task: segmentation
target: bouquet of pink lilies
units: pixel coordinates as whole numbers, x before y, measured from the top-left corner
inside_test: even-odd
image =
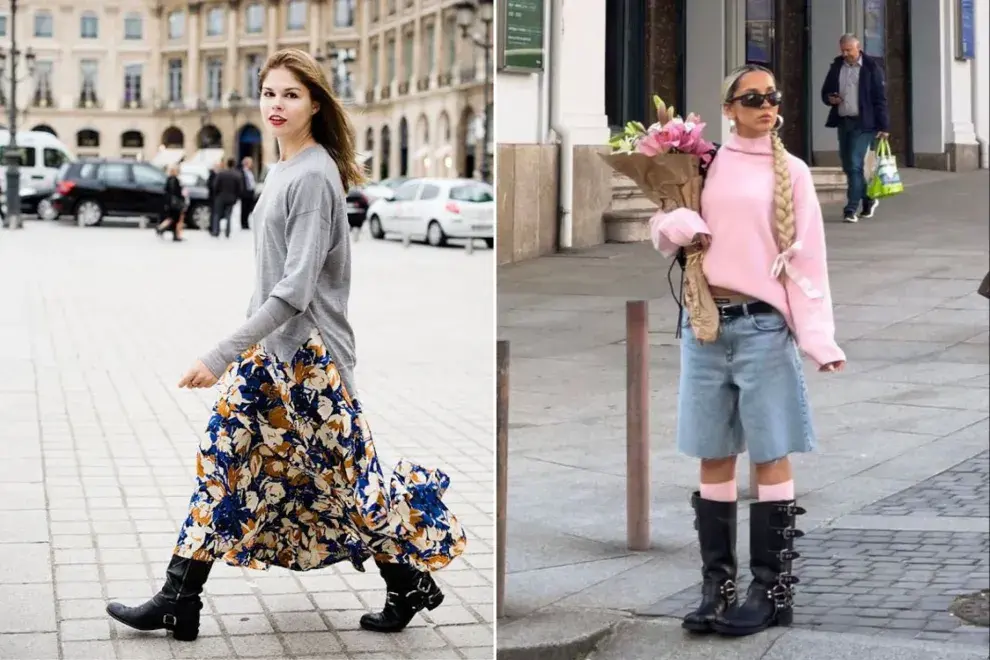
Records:
[[[703,138],[704,121],[692,112],[685,120],[676,115],[673,107],[667,107],[660,97],[654,95],[653,99],[658,121],[647,128],[639,122],[628,122],[623,133],[613,137],[609,142],[614,151],[603,158],[612,168],[631,179],[649,199],[665,212],[680,208],[688,208],[700,212],[701,191],[703,180],[701,167],[708,167],[715,153],[715,146]],[[685,248],[684,283],[684,304],[688,310],[690,323],[699,341],[714,341],[718,335],[719,321],[718,312],[702,269],[704,249],[699,243]]]

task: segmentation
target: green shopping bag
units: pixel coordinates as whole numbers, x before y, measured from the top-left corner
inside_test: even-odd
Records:
[[[884,138],[878,141],[876,152],[876,166],[867,185],[867,198],[876,199],[892,196],[903,192],[904,187],[897,168],[896,158],[892,155],[888,139]]]

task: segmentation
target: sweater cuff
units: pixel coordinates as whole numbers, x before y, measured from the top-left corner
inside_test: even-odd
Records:
[[[220,378],[230,364],[248,349],[257,344],[298,313],[294,307],[278,297],[270,296],[260,308],[252,315],[232,334],[220,342],[200,359],[216,378]]]

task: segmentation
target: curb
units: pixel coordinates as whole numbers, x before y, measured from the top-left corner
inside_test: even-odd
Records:
[[[593,650],[602,640],[610,635],[618,623],[628,618],[620,614],[596,611],[556,611],[535,614],[514,619],[507,617],[498,622],[497,647],[497,660],[580,660]]]

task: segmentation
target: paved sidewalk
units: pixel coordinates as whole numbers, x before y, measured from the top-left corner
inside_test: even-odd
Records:
[[[399,635],[383,636],[358,630],[359,615],[382,606],[385,590],[372,562],[364,575],[347,566],[301,574],[274,569],[267,573],[217,566],[207,585],[205,617],[199,641],[179,644],[159,633],[140,634],[111,622],[102,611],[108,598],[137,604],[158,589],[192,490],[195,451],[209,415],[213,392],[181,392],[174,385],[193,359],[242,320],[252,287],[251,236],[237,229],[229,242],[190,230],[185,243],[157,240],[152,232],[123,226],[85,229],[31,221],[22,232],[0,231],[0,356],[5,364],[0,386],[0,529],[0,658],[331,658],[491,658],[493,641],[493,476],[491,383],[493,368],[492,251],[429,248],[363,239],[355,244],[351,314],[358,340],[357,382],[385,469],[402,457],[445,469],[453,481],[445,499],[465,524],[469,535],[468,553],[437,576],[448,597],[444,604]]]
[[[839,222],[838,208],[826,208],[829,257],[839,339],[850,361],[840,376],[807,372],[821,449],[795,458],[798,496],[810,513],[799,520],[810,536],[800,540],[798,616],[785,646],[766,657],[819,658],[815,650],[856,628],[855,648],[883,648],[896,639],[906,658],[987,657],[988,628],[961,624],[947,613],[956,596],[990,587],[987,559],[990,525],[986,470],[990,409],[989,302],[974,292],[989,267],[987,172],[958,175],[929,173],[915,181],[902,196],[882,201],[876,217],[851,226]],[[571,658],[599,643],[598,658],[654,658],[681,637],[674,617],[701,578],[688,498],[697,481],[697,462],[678,455],[673,441],[679,355],[674,334],[677,309],[667,288],[667,263],[646,244],[614,245],[499,268],[499,338],[512,342],[506,619],[499,622],[499,658]],[[650,300],[652,549],[630,553],[625,537],[625,300]],[[674,657],[685,659],[717,657],[708,644],[682,645]],[[742,506],[739,545],[741,565],[748,561],[748,511]],[[924,655],[931,644],[943,644],[948,655]],[[747,484],[748,464],[740,462],[740,484]],[[764,645],[771,634],[746,643]]]

